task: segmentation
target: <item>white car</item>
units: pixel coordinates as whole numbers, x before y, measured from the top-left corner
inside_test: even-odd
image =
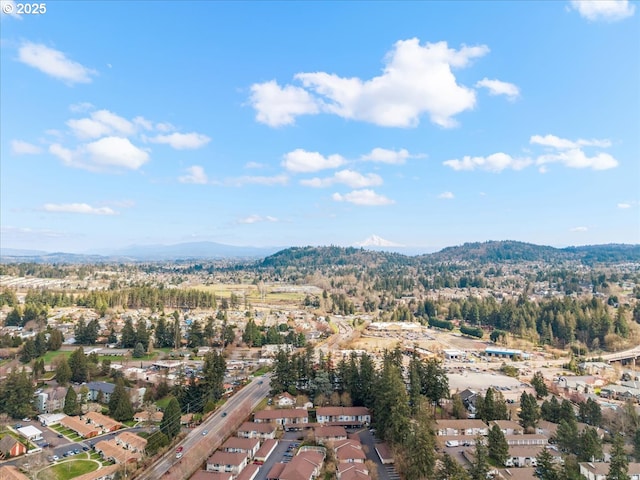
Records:
[[[178,452],[176,455],[176,459],[179,459],[183,456],[183,452]]]

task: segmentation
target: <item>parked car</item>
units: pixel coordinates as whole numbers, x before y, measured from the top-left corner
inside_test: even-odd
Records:
[[[227,412],[223,412],[222,415],[222,417],[226,417],[227,416]]]
[[[52,457],[53,461],[58,461],[59,459],[60,458],[56,455],[53,455]]]
[[[208,434],[208,430],[204,430],[202,433],[203,436]]]
[[[176,459],[180,459],[183,455],[183,453],[182,452],[178,452],[176,455]]]
[[[183,446],[179,446],[178,448],[177,446],[176,453],[179,453],[183,451]]]

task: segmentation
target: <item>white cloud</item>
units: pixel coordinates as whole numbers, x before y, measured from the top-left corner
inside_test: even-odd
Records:
[[[514,84],[494,79],[488,79],[486,77],[476,83],[476,89],[481,87],[489,89],[489,94],[494,96],[499,95],[505,95],[512,101],[516,99],[520,96],[520,92],[518,87]]]
[[[453,193],[449,191],[447,191],[438,195],[438,198],[441,199],[454,199],[455,197]]]
[[[317,152],[311,152],[301,149],[297,149],[284,155],[284,159],[282,164],[287,170],[295,172],[313,172],[325,169],[337,168],[345,163],[345,159],[341,156],[336,154],[325,157]]]
[[[596,21],[600,20],[612,22],[624,19],[634,15],[635,9],[635,5],[631,4],[628,0],[571,0],[571,8],[579,12],[581,16],[591,21]]]
[[[149,159],[148,153],[132,144],[128,139],[119,137],[105,137],[97,141],[90,143],[85,146],[87,152],[92,163],[98,166],[111,167],[121,167],[136,170],[146,163]]]
[[[73,104],[69,106],[69,110],[74,113],[83,113],[95,109],[94,105],[88,102],[78,102],[80,103]]]
[[[299,87],[288,85],[281,88],[275,80],[260,84],[256,83],[251,86],[251,94],[250,101],[257,113],[256,120],[272,127],[276,127],[293,124],[296,116],[307,114],[315,114],[319,112],[319,103],[305,90]]]
[[[257,162],[249,161],[251,162],[247,162],[244,166],[245,169],[260,169],[265,167],[265,165],[261,163]]]
[[[590,168],[594,170],[607,170],[618,166],[618,161],[608,153],[599,153],[591,157],[587,156],[581,149],[571,149],[565,151],[543,155],[538,157],[536,161],[536,165],[543,165],[551,163],[560,163],[569,168]]]
[[[156,130],[161,131],[159,132],[167,133],[175,130],[176,128],[171,123],[161,122],[162,123],[157,123],[155,126]]]
[[[143,129],[144,130],[149,131],[153,130],[153,123],[145,118],[141,116],[136,116],[133,120],[133,124]]]
[[[89,83],[93,80],[90,78],[98,73],[96,71],[86,67],[75,61],[68,59],[64,53],[41,44],[26,42],[18,49],[18,58],[20,62],[35,68],[43,72],[48,75],[63,81],[68,84],[83,83]]]
[[[124,136],[131,136],[136,133],[136,128],[133,123],[122,117],[107,110],[99,110],[91,114],[89,118],[75,119],[71,119],[66,122],[78,138],[85,139],[91,139],[113,134]]]
[[[332,200],[340,202],[347,202],[363,206],[374,206],[389,205],[395,203],[394,201],[382,195],[377,194],[375,191],[368,189],[363,189],[361,190],[355,190],[346,194],[334,193],[332,196]]]
[[[137,170],[149,160],[149,156],[147,152],[133,145],[127,138],[117,137],[104,137],[97,141],[82,145],[75,150],[71,150],[58,144],[52,144],[49,148],[49,152],[59,158],[68,166],[85,169],[93,171],[102,171],[123,168]]]
[[[59,204],[48,203],[43,206],[44,211],[55,213],[75,213],[80,214],[103,215],[116,215],[119,213],[108,207],[93,207],[89,204],[83,203]]]
[[[358,172],[346,169],[336,172],[332,177],[305,179],[300,181],[301,185],[318,188],[327,187],[336,184],[344,184],[352,188],[361,188],[382,185],[383,181],[379,175],[371,173],[364,175]]]
[[[38,154],[42,152],[42,148],[36,145],[20,140],[12,140],[11,145],[13,153],[17,155],[29,155]]]
[[[278,222],[278,218],[271,216],[267,216],[263,217],[259,215],[254,214],[243,218],[238,219],[238,223],[245,224],[252,224],[262,222]]]
[[[197,149],[202,147],[209,143],[211,139],[208,136],[193,132],[191,133],[174,133],[166,135],[160,135],[148,139],[150,142],[170,145],[173,148],[178,150],[191,149]]]
[[[268,186],[285,185],[288,183],[289,178],[285,175],[278,175],[274,176],[243,176],[235,178],[225,180],[225,184],[231,186],[235,186],[240,187],[249,184]]]
[[[204,170],[202,166],[195,165],[187,168],[187,175],[181,176],[178,179],[180,183],[195,184],[207,184],[209,181],[208,177]]]
[[[621,209],[626,209],[631,208],[632,205],[629,203],[619,203],[618,202],[617,207]]]
[[[611,141],[607,139],[580,139],[576,141],[561,138],[554,135],[549,134],[544,136],[538,135],[533,135],[530,139],[530,143],[562,150],[563,149],[572,149],[586,146],[587,147],[594,147],[607,148],[611,146]]]
[[[303,114],[330,113],[348,119],[363,121],[386,127],[416,127],[422,115],[427,114],[432,122],[443,127],[456,126],[455,115],[474,108],[476,101],[476,94],[474,90],[458,83],[453,69],[467,67],[473,59],[486,55],[490,51],[486,45],[463,46],[459,49],[449,48],[446,42],[420,44],[419,38],[397,41],[385,58],[384,68],[380,75],[365,80],[355,77],[344,77],[324,72],[298,73],[294,78],[302,83],[304,88],[291,85],[280,86],[274,81],[252,85],[251,103],[257,112],[257,120],[272,126],[277,126],[295,123],[295,117]]]
[[[464,156],[462,160],[456,159],[448,160],[443,162],[444,165],[448,166],[457,171],[465,170],[470,171],[478,169],[498,173],[505,169],[521,170],[532,163],[532,160],[528,158],[516,158],[504,153],[500,152],[484,157],[479,157]]]
[[[362,160],[397,165],[404,164],[407,159],[416,157],[412,155],[405,149],[402,149],[397,151],[383,148],[374,148],[371,152],[361,157]]]
[[[571,232],[584,232],[588,231],[588,228],[584,226],[578,226],[570,229]]]

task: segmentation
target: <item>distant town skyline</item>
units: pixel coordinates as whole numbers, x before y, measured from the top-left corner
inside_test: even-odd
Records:
[[[515,240],[556,247],[610,243],[640,243],[640,22],[636,4],[627,1],[501,2],[238,2],[211,1],[47,2],[45,12],[18,15],[15,1],[2,0],[0,59],[0,243],[1,247],[78,253],[131,246],[207,241],[241,246],[359,245],[421,247],[430,251],[467,242]]]

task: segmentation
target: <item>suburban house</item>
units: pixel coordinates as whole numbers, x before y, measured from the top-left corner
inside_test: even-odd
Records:
[[[206,470],[212,472],[230,473],[236,477],[247,465],[247,456],[243,453],[231,453],[218,450],[210,457],[208,459],[206,463]]]
[[[37,417],[42,426],[46,426],[48,427],[54,425],[59,424],[62,419],[66,417],[66,414],[60,413],[51,413],[47,414],[41,414]]]
[[[509,446],[508,457],[504,465],[507,467],[537,467],[537,456],[546,448],[542,446]],[[559,452],[556,450],[549,449],[548,451],[557,459],[561,459]]]
[[[30,425],[18,428],[17,427],[17,432],[26,439],[30,441],[39,441],[43,439],[42,435],[42,431],[35,427]]]
[[[135,452],[139,452],[144,453],[147,443],[147,439],[139,436],[131,432],[126,431],[121,433],[115,437],[116,443],[125,449]]]
[[[115,389],[115,384],[106,382],[88,382],[85,386],[89,389],[89,393],[88,397],[90,400],[95,402],[99,397],[101,391],[102,393],[102,403],[107,404],[109,402],[111,395]]]
[[[255,438],[249,438],[233,437],[233,436],[228,438],[220,449],[229,453],[244,453],[250,461],[253,458],[260,446],[260,441]]]
[[[267,460],[276,448],[278,444],[278,441],[274,439],[268,439],[263,442],[263,444],[255,454],[254,457],[254,462],[259,463],[263,463],[267,461]]]
[[[479,435],[484,436],[488,435],[488,427],[482,420],[476,419],[452,419],[448,420],[436,420],[436,434],[440,436],[463,436],[461,435],[474,436]]]
[[[318,407],[316,411],[317,421],[318,423],[325,424],[332,423],[330,424],[354,425],[371,424],[371,415],[368,408],[364,407]]]
[[[348,439],[339,441],[334,444],[334,451],[339,463],[364,463],[366,459],[366,455],[362,448],[362,446],[359,441]]]
[[[233,480],[233,476],[229,473],[211,472],[204,470],[198,470],[189,480]]]
[[[62,426],[72,430],[83,438],[89,438],[94,437],[100,434],[101,430],[95,426],[87,423],[81,420],[78,417],[66,416],[59,421]]]
[[[580,474],[588,480],[606,480],[610,465],[606,463],[579,462]],[[640,463],[629,463],[628,468],[628,476],[629,480],[640,480]]]
[[[276,397],[274,402],[277,407],[282,408],[290,408],[294,407],[296,403],[296,399],[291,395],[287,391]]]
[[[0,466],[0,479],[5,480],[29,480],[29,477],[20,472],[17,467],[10,465]]]
[[[526,435],[505,435],[505,438],[509,446],[524,446],[543,445],[543,446],[548,444],[548,439],[545,435],[530,434]]]
[[[361,463],[349,464],[351,463],[342,463],[338,465],[336,474],[338,480],[371,480],[368,469]]]
[[[274,439],[277,429],[275,425],[270,423],[245,422],[237,429],[237,436],[243,438],[258,438],[262,440],[270,439]]]
[[[134,416],[134,420],[137,422],[158,423],[162,421],[164,413],[160,411],[150,412],[146,411],[137,412]]]
[[[260,466],[252,463],[248,465],[243,470],[236,478],[236,480],[254,480],[260,470]]]
[[[493,480],[539,480],[535,473],[536,469],[533,467],[523,467],[525,468],[505,469],[500,469],[496,470],[496,475]]]
[[[311,480],[317,477],[320,473],[324,460],[324,454],[319,451],[314,450],[310,451],[301,451],[287,463],[276,463],[272,468],[267,475],[267,479],[278,480]]]
[[[120,467],[115,464],[114,465],[110,465],[100,468],[99,469],[82,475],[74,478],[74,480],[113,480]]]
[[[87,421],[93,425],[99,428],[103,433],[116,431],[122,428],[122,424],[116,421],[109,417],[97,412],[88,412],[82,418]]]
[[[517,422],[509,420],[497,420],[489,422],[489,426],[497,425],[500,429],[504,435],[520,435],[524,434],[524,430],[522,426]]]
[[[28,448],[22,443],[10,435],[4,435],[0,440],[0,459],[5,459],[10,457],[14,457],[26,454]]]
[[[335,442],[347,439],[347,434],[346,429],[342,426],[322,426],[314,429],[314,435],[317,443],[325,445],[329,442]]]
[[[105,440],[97,442],[94,447],[95,451],[99,453],[106,460],[110,460],[117,464],[123,464],[136,462],[143,456],[143,452],[134,451],[125,449],[122,445],[117,443],[116,439],[109,440]]]
[[[308,423],[308,411],[303,409],[279,409],[277,410],[263,410],[259,411],[254,414],[254,422],[259,423],[274,423],[282,426],[285,428],[291,428],[291,425],[302,425]]]

